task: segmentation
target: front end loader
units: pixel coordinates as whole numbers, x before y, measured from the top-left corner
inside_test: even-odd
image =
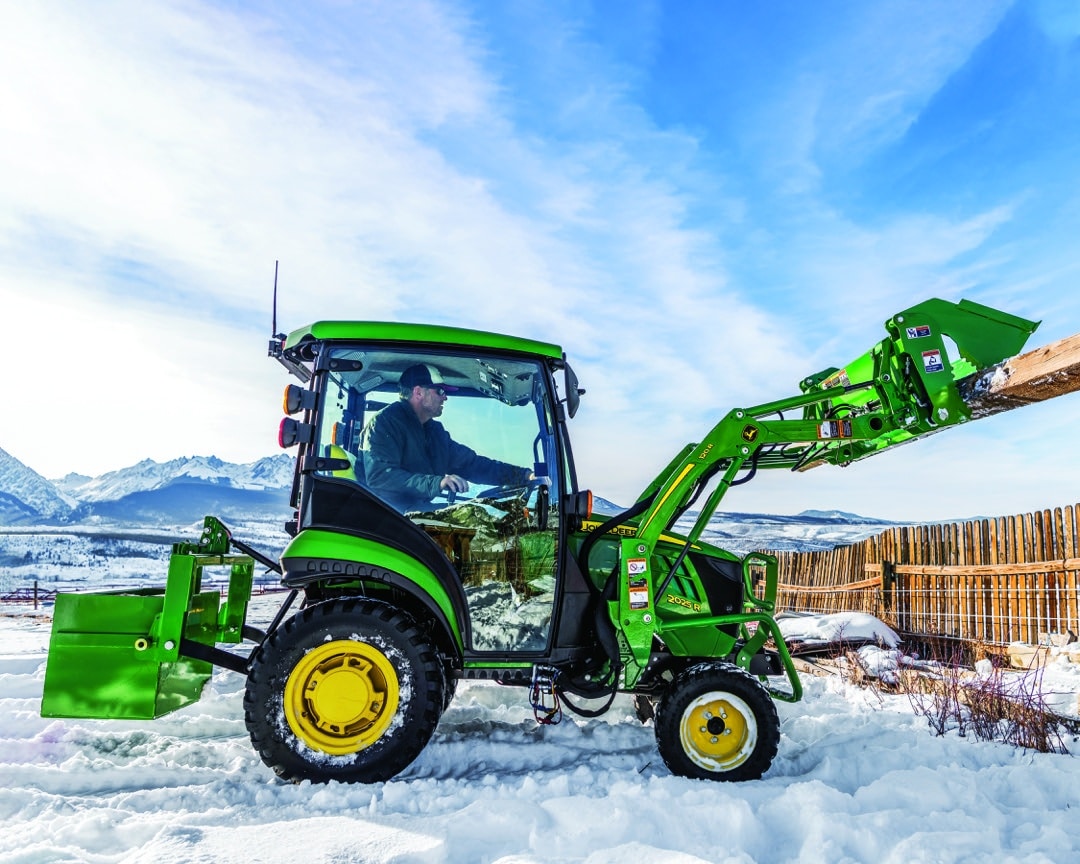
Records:
[[[801,685],[776,620],[777,560],[766,553],[737,556],[702,539],[726,492],[765,469],[805,470],[823,464],[844,465],[972,419],[956,382],[1019,352],[1037,324],[973,303],[929,300],[888,319],[885,338],[846,366],[829,368],[802,380],[799,395],[729,412],[698,442],[687,445],[622,514],[601,516],[591,512],[591,493],[579,488],[568,428],[584,392],[558,345],[457,328],[378,322],[321,321],[271,341],[270,352],[299,382],[286,387],[279,443],[297,450],[287,545],[275,561],[235,539],[219,521],[208,516],[199,542],[175,545],[165,589],[60,595],[57,600],[42,705],[43,716],[151,719],[196,701],[215,665],[246,676],[245,717],[253,745],[269,767],[286,780],[377,782],[398,775],[423,751],[461,678],[522,687],[540,723],[558,722],[564,708],[587,717],[604,712],[618,693],[632,694],[643,716],[652,716],[659,752],[673,773],[704,779],[741,780],[761,777],[778,751],[779,725],[773,699],[798,701]],[[287,595],[268,627],[256,630],[245,621],[255,562],[278,572]],[[227,596],[201,588],[204,567],[230,568]],[[399,427],[430,450],[411,454],[382,431]],[[455,461],[447,473],[434,463],[439,446]],[[471,474],[472,483],[446,481],[456,471]],[[692,521],[688,532],[674,530],[684,516]]]

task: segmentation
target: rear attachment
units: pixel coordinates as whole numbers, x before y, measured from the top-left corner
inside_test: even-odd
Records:
[[[244,626],[253,580],[254,561],[250,555],[228,555],[230,540],[228,531],[215,517],[206,517],[200,542],[173,544],[166,588],[57,595],[40,712],[43,717],[154,719],[198,700],[215,664],[243,672],[248,659],[217,649],[215,643],[241,643],[246,634],[260,636]],[[219,590],[201,590],[204,567],[230,567],[229,583],[224,604]]]

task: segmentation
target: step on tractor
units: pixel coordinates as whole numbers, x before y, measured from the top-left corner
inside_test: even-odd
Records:
[[[728,412],[699,442],[686,445],[622,513],[593,513],[591,493],[579,487],[568,428],[584,393],[560,346],[543,342],[444,326],[326,320],[272,339],[269,352],[298,380],[285,388],[280,444],[297,449],[287,544],[276,561],[232,536],[220,520],[207,516],[200,540],[174,544],[164,589],[62,594],[56,598],[41,713],[48,717],[152,719],[197,701],[215,666],[245,675],[244,714],[252,743],[264,762],[286,780],[378,782],[408,768],[429,742],[461,679],[520,686],[541,723],[557,722],[565,708],[587,718],[601,715],[618,694],[631,694],[639,715],[652,720],[659,753],[671,772],[696,779],[757,779],[771,766],[781,737],[774,700],[799,701],[801,684],[776,620],[777,558],[759,551],[740,557],[706,540],[709,522],[727,492],[766,468],[800,471],[823,464],[844,465],[972,419],[957,382],[1018,353],[1037,324],[969,301],[928,300],[888,319],[885,338],[844,367],[826,369],[801,381],[798,395]],[[246,621],[256,563],[279,574],[285,598],[265,630]],[[221,570],[228,590],[203,588],[204,574]]]

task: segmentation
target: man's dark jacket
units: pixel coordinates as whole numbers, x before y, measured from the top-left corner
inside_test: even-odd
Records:
[[[408,401],[402,400],[389,405],[372,418],[364,432],[362,447],[367,486],[401,512],[429,509],[430,503],[440,492],[440,482],[446,474],[456,474],[471,482],[492,485],[519,485],[527,482],[531,470],[481,456],[469,448],[452,440],[442,424],[433,419],[422,425]]]

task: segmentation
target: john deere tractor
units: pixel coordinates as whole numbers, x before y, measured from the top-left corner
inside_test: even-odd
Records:
[[[603,713],[618,693],[632,694],[643,713],[652,713],[659,753],[674,774],[714,780],[758,779],[769,767],[778,749],[779,725],[773,700],[798,701],[800,681],[776,621],[777,561],[766,553],[737,556],[702,539],[725,493],[764,469],[803,470],[819,464],[843,465],[971,419],[956,381],[1017,353],[1037,324],[971,302],[926,301],[888,319],[885,338],[851,363],[805,378],[798,395],[728,412],[702,439],[679,452],[624,513],[598,515],[578,481],[568,428],[584,391],[558,345],[473,330],[397,323],[324,321],[271,340],[270,353],[298,380],[285,389],[280,441],[297,452],[288,543],[278,560],[269,560],[208,516],[200,541],[174,545],[165,589],[61,595],[56,602],[41,714],[51,717],[154,718],[197,700],[215,664],[246,676],[245,719],[255,749],[277,774],[292,781],[385,781],[407,768],[428,743],[461,678],[522,687],[540,722],[555,722],[565,707],[587,717]],[[408,421],[418,366],[426,394],[444,409],[442,419],[413,417],[422,436],[444,424],[457,446],[484,457],[479,483],[446,482],[442,468],[418,472],[379,451],[378,424],[391,412]],[[289,594],[265,632],[246,623],[254,563],[276,570]],[[201,585],[208,567],[228,567],[231,581],[224,596]]]

